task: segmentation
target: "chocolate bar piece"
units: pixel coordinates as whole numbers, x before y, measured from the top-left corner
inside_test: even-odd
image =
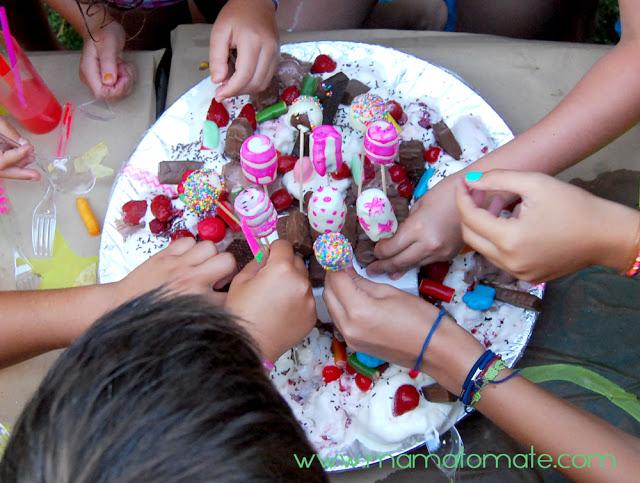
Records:
[[[300,88],[305,75],[309,74],[311,63],[303,62],[287,53],[282,53],[280,61],[277,68],[276,74],[281,90],[285,89],[286,87],[293,86]]]
[[[495,298],[501,301],[515,306],[540,312],[542,308],[542,299],[529,293],[517,290],[505,288],[485,281],[483,283],[492,287],[496,290]]]
[[[299,155],[300,147],[300,136],[298,131],[292,152],[289,153],[297,157]],[[305,140],[305,144],[304,149],[303,156],[309,156],[310,131],[304,132]]]
[[[341,103],[345,105],[349,105],[353,102],[354,98],[369,91],[370,89],[367,85],[363,83],[356,79],[350,79],[344,92],[342,96]]]
[[[425,169],[425,162],[423,157],[424,151],[424,146],[422,142],[418,140],[411,140],[409,141],[401,141],[399,148],[399,163],[405,167],[409,179],[415,183],[419,181]]]
[[[444,387],[437,383],[428,386],[424,386],[421,388],[421,392],[428,401],[434,403],[448,403],[456,401],[457,397],[446,390]]]
[[[444,121],[440,121],[437,123],[433,124],[434,135],[437,142],[446,152],[457,160],[462,156],[462,150],[453,133]]]
[[[257,112],[263,109],[276,103],[279,99],[279,83],[278,79],[274,76],[269,84],[266,89],[259,93],[251,96],[251,102]]]
[[[202,168],[204,163],[197,161],[160,161],[158,168],[158,179],[161,184],[177,184],[180,182],[185,171],[190,170],[197,170]]]
[[[312,287],[316,288],[324,286],[325,274],[324,268],[320,265],[315,256],[311,256],[309,263],[309,276]]]
[[[345,220],[342,230],[343,235],[344,235],[355,249],[358,240],[357,237],[357,231],[359,223],[358,223],[356,210],[352,208],[347,210]]]
[[[409,214],[409,208],[408,204],[407,199],[397,196],[389,196],[389,200],[391,204],[397,219],[398,224],[400,224],[408,218]]]
[[[367,238],[368,239],[358,239],[356,247],[354,252],[356,259],[361,266],[365,267],[377,260],[374,253],[375,242]]]
[[[253,260],[253,255],[247,243],[244,239],[236,239],[228,246],[226,251],[232,254],[237,262],[238,270],[242,270],[245,266]]]
[[[238,161],[240,158],[240,149],[244,141],[254,133],[251,123],[245,117],[239,117],[234,119],[227,130],[224,153],[230,159]]]
[[[332,125],[350,79],[342,72],[337,73],[321,82],[316,93],[323,107],[323,124],[328,125]]]
[[[277,229],[279,238],[288,240],[292,244],[294,251],[305,257],[309,257],[313,255],[313,250],[310,232],[310,228],[307,216],[296,210],[291,210],[289,215],[278,218]]]

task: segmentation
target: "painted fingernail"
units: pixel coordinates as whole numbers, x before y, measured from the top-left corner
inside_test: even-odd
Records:
[[[467,182],[475,182],[479,181],[482,177],[483,176],[483,172],[477,171],[471,171],[473,172],[468,172],[465,177]]]
[[[113,82],[114,78],[114,75],[111,73],[104,73],[102,77],[103,82],[105,83],[109,83]]]

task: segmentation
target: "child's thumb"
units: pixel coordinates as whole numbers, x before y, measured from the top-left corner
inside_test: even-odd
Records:
[[[102,49],[99,55],[100,74],[102,83],[107,86],[112,86],[116,84],[118,77],[118,59],[116,49]]]

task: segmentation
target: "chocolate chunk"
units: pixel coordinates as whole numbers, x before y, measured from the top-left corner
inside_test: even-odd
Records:
[[[291,124],[293,128],[298,129],[298,126],[302,126],[309,130],[311,130],[311,124],[307,114],[302,113],[304,114],[297,114],[292,116],[291,119]]]
[[[470,284],[478,281],[485,280],[491,283],[496,283],[506,285],[513,283],[517,281],[515,277],[499,268],[479,253],[476,253],[473,257],[473,266],[466,272],[464,277],[465,283]]]
[[[358,239],[356,247],[354,252],[356,259],[361,266],[365,267],[377,260],[374,253],[375,242],[367,238],[368,239]]]
[[[496,292],[495,298],[501,301],[515,306],[540,312],[542,308],[542,299],[532,294],[512,289],[505,288],[494,284],[490,282],[483,281],[483,283],[494,288]]]
[[[238,161],[240,158],[240,149],[244,141],[254,133],[251,123],[245,117],[238,117],[232,121],[227,131],[225,145],[224,154],[230,159]]]
[[[325,274],[324,268],[320,265],[315,256],[311,256],[309,263],[309,276],[312,287],[316,288],[324,286]]]
[[[437,123],[433,124],[434,135],[437,142],[446,152],[457,160],[462,156],[462,150],[453,133],[444,121],[440,121]]]
[[[348,239],[354,249],[357,244],[357,229],[359,225],[355,208],[350,208],[352,209],[348,209],[345,218],[345,222],[342,231],[343,235]]]
[[[225,188],[229,193],[236,194],[245,188],[251,186],[251,183],[245,177],[240,164],[238,163],[229,162],[222,167],[222,174],[225,184]]]
[[[423,157],[424,151],[424,146],[422,142],[418,140],[411,140],[409,141],[401,141],[399,148],[399,163],[405,167],[409,179],[415,183],[419,181],[425,169],[425,162]]]
[[[251,96],[251,102],[255,108],[256,112],[261,110],[276,103],[279,99],[279,82],[277,78],[273,77],[270,83],[265,90],[257,94]]]
[[[370,89],[367,85],[363,83],[356,79],[350,79],[344,92],[341,101],[342,104],[349,105],[353,102],[354,98],[369,91]]]
[[[276,76],[281,90],[285,89],[286,87],[293,86],[300,88],[305,75],[309,74],[311,63],[303,62],[291,55],[282,52],[281,58],[276,71]]]
[[[357,198],[357,187],[355,187],[352,183],[347,189],[345,193],[345,203],[347,207],[348,208],[352,208],[354,211],[356,206]]]
[[[247,264],[253,260],[253,255],[247,243],[244,239],[236,239],[228,246],[226,251],[232,254],[237,262],[238,270],[242,270]]]
[[[407,199],[397,196],[390,196],[389,199],[397,219],[398,224],[400,224],[408,218],[409,214],[409,208],[408,204]]]
[[[317,95],[323,107],[323,124],[328,125],[332,125],[350,79],[342,72],[339,72],[326,79],[318,86]]]
[[[437,383],[428,386],[424,386],[421,388],[421,392],[428,401],[434,403],[448,403],[456,401],[457,397],[446,390],[444,387]]]
[[[292,152],[290,154],[295,156],[299,156],[300,146],[300,136],[298,131]],[[304,132],[305,140],[305,144],[304,149],[303,156],[309,156],[310,131]]]
[[[283,216],[278,219],[277,229],[279,238],[288,240],[292,244],[294,251],[305,257],[309,257],[313,255],[313,250],[310,232],[310,228],[307,216],[296,210],[292,210],[288,216]]]
[[[204,163],[196,161],[160,161],[158,168],[158,179],[161,184],[178,184],[180,181],[185,171],[190,170],[197,170],[202,168]]]

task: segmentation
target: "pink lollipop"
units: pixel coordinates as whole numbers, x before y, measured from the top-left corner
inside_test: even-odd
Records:
[[[236,198],[234,204],[235,210],[252,232],[256,238],[260,238],[267,237],[276,230],[277,224],[277,213],[271,200],[266,196],[264,192],[254,188],[247,188],[240,192]]]
[[[397,157],[399,149],[399,136],[397,130],[390,122],[383,120],[378,120],[370,124],[367,129],[364,139],[364,145],[365,153],[372,162],[383,166],[393,164]]]
[[[310,152],[311,160],[317,173],[321,176],[325,176],[327,172],[334,172],[340,169],[343,163],[342,156],[342,138],[340,133],[333,125],[322,125],[313,129],[310,138]]]
[[[277,174],[277,154],[273,143],[267,136],[259,134],[254,134],[247,138],[242,144],[240,151],[240,160],[243,173],[249,181],[256,184],[265,186],[274,182]]]

